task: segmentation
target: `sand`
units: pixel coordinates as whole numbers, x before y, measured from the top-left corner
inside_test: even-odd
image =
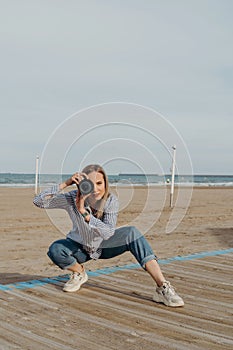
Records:
[[[233,246],[233,208],[232,204],[233,188],[194,188],[190,205],[182,221],[172,233],[165,234],[166,225],[171,213],[168,201],[166,202],[158,220],[154,222],[154,213],[151,208],[142,215],[146,222],[154,223],[146,235],[156,254],[160,259],[178,255],[184,255],[209,250],[224,249]],[[1,257],[1,269],[9,280],[9,272],[20,274],[28,273],[32,275],[42,273],[50,276],[61,271],[52,265],[46,254],[48,246],[55,240],[64,237],[66,231],[62,232],[56,227],[47,214],[53,215],[52,220],[56,217],[64,215],[64,211],[60,210],[54,214],[54,210],[46,211],[35,207],[32,203],[34,195],[33,189],[11,188],[0,188],[0,205],[1,219],[0,223],[1,237],[0,253]],[[134,197],[129,205],[120,212],[118,220],[118,226],[132,224],[132,218],[138,217],[142,208],[140,204],[146,191],[143,187],[135,188]],[[119,257],[106,261],[93,261],[87,263],[87,268],[94,269],[103,266],[111,266],[116,264],[136,262],[132,255],[127,253]],[[159,190],[155,188],[155,198]],[[3,278],[0,283],[6,283]]]
[[[76,304],[76,298],[82,301],[80,314],[82,325],[76,320],[76,328],[85,333],[84,329],[91,322],[90,330],[96,339],[101,339],[105,342],[109,339],[110,343],[96,346],[97,349],[139,349],[144,348],[151,349],[155,347],[163,349],[185,349],[192,336],[185,333],[183,338],[179,332],[171,334],[168,329],[162,327],[162,318],[171,317],[171,321],[181,317],[180,310],[174,315],[174,311],[162,306],[158,306],[158,315],[150,322],[154,323],[157,316],[158,333],[153,333],[156,338],[147,339],[153,330],[148,331],[149,323],[145,321],[145,316],[136,317],[137,313],[123,316],[124,320],[118,319],[117,311],[114,327],[108,328],[114,318],[114,307],[118,310],[126,308],[125,303],[129,306],[134,302],[134,309],[140,314],[141,303],[145,303],[145,311],[148,306],[155,308],[155,304],[151,302],[145,285],[138,293],[134,278],[150,284],[148,275],[141,269],[135,271],[119,272],[108,277],[90,280],[78,295],[73,294],[68,296],[61,291],[61,286],[56,288],[52,285],[46,287],[41,294],[37,291],[24,291],[29,298],[29,293],[35,293],[35,298],[48,303],[56,298],[62,303],[68,303],[71,310]],[[64,273],[51,263],[46,254],[48,246],[55,240],[64,237],[64,233],[53,224],[45,211],[33,206],[32,201],[34,194],[32,188],[0,188],[0,210],[1,216],[0,227],[1,237],[0,254],[1,258],[0,267],[0,284],[5,285],[47,277],[55,276]],[[145,234],[157,255],[160,259],[197,253],[228,249],[233,247],[233,208],[232,204],[233,188],[222,188],[208,187],[206,188],[194,188],[192,199],[185,215],[180,223],[172,233],[165,233],[166,224],[171,214],[168,197],[161,208],[155,212],[151,206],[143,214],[143,218],[139,221],[146,227],[149,221],[152,225]],[[41,310],[24,300],[21,293],[20,300],[16,300],[14,295],[11,305],[11,312],[7,309],[1,315],[1,320],[5,325],[0,333],[0,349],[42,349],[46,347],[50,349],[75,349],[76,340],[66,336],[62,323],[54,325],[54,314],[49,321],[50,312],[46,317],[51,329],[47,334],[45,330],[40,333],[37,326],[33,327],[33,321],[40,319]],[[118,226],[130,224],[140,216],[142,201],[146,194],[146,189],[138,186],[133,193],[131,202],[123,208],[119,215]],[[86,265],[87,271],[94,271],[101,268],[113,266],[122,266],[136,262],[129,252],[118,257],[108,260],[89,261]],[[227,333],[222,344],[218,344],[218,340],[208,339],[209,343],[204,339],[200,348],[195,346],[195,331],[193,336],[192,347],[189,343],[189,349],[230,349],[233,343],[233,339],[229,335],[232,330],[232,321],[227,318]],[[192,290],[186,291],[182,276],[189,267],[194,280],[198,280],[199,266],[195,273],[192,266],[187,263],[181,267],[177,265],[177,271],[172,271],[170,267],[164,267],[164,271],[172,281],[182,285],[179,289],[182,295],[182,288],[187,295],[192,294]],[[91,294],[98,288],[103,288],[99,297],[99,303],[95,310],[90,311],[90,305],[87,301]],[[114,276],[118,279],[117,286],[122,293],[120,301],[112,306],[111,312],[108,310],[115,284]],[[30,326],[22,326],[22,313],[20,317],[21,322],[17,323],[17,314],[22,311],[22,307],[27,309],[25,319],[34,312],[38,317],[33,318]],[[190,303],[190,310],[186,306],[186,317],[201,315],[203,311],[200,305],[194,310],[192,308],[193,300],[188,299]],[[91,349],[94,343],[83,336],[79,343],[82,349]],[[96,318],[103,320],[104,329],[109,332],[109,336],[98,333],[98,326],[103,333],[103,328],[96,322]],[[136,287],[129,296],[125,291],[127,278],[131,281],[131,288]],[[10,296],[6,297],[7,292],[1,292],[1,299],[8,305]],[[13,329],[17,329],[20,323],[21,336],[13,337]],[[216,295],[212,295],[214,306],[221,296],[216,288]],[[214,319],[203,316],[204,328],[208,319],[214,328]],[[59,218],[62,227],[60,211],[53,214],[52,220]],[[159,190],[155,187],[153,191],[155,198],[159,198]],[[142,300],[134,300],[137,293],[142,296]],[[29,342],[29,335],[35,334],[33,342]],[[60,337],[54,335],[54,329],[59,330]],[[224,266],[224,260],[219,260],[217,265]],[[214,268],[215,259],[208,263]],[[131,329],[133,320],[139,322]],[[171,339],[169,345],[166,341],[168,334]],[[195,290],[190,298],[198,295]],[[66,230],[67,221],[61,230]],[[119,337],[121,333],[122,339],[123,347]],[[209,276],[214,271],[209,271]],[[129,329],[129,333],[123,331]],[[222,280],[219,274],[218,279]]]

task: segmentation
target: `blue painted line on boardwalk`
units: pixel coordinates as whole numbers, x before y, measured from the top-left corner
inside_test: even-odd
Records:
[[[48,284],[58,284],[64,282],[68,280],[68,275],[60,275],[62,276],[57,276],[49,278],[45,278],[23,282],[16,283],[4,285],[0,284],[0,291],[7,291],[15,289],[30,289],[34,288]],[[233,247],[228,249],[203,252],[182,256],[177,256],[165,259],[159,259],[158,261],[160,265],[165,265],[173,262],[180,261],[186,261],[208,257],[227,254],[233,253]],[[111,274],[118,271],[136,269],[140,267],[140,265],[136,263],[137,264],[127,264],[129,265],[111,267],[87,272],[88,276],[93,277],[98,277],[98,276]]]

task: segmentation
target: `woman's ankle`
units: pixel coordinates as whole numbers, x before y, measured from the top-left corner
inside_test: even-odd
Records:
[[[83,265],[77,263],[77,264],[74,265],[69,268],[68,270],[73,271],[71,272],[83,273],[84,271],[85,270]]]

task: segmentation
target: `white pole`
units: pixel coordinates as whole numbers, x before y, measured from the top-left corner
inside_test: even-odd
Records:
[[[175,145],[171,148],[173,149],[173,153],[172,168],[172,176],[171,181],[170,198],[170,207],[173,207],[173,201],[174,187],[175,171],[175,165],[176,159],[175,161],[176,153],[176,145]]]
[[[36,159],[36,163],[35,178],[35,194],[39,193],[38,192],[38,178],[39,164],[39,156],[37,156]]]

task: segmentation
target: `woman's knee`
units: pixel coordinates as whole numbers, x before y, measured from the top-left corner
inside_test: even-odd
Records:
[[[65,269],[75,264],[76,263],[76,259],[72,256],[72,252],[70,248],[69,249],[69,244],[70,243],[65,240],[61,240],[53,242],[49,248],[49,249],[47,254],[50,259],[58,266],[62,269]]]
[[[131,240],[132,241],[136,240],[142,237],[142,235],[140,231],[134,226],[129,226],[128,229],[129,229],[128,234],[130,236]]]
[[[122,244],[129,244],[134,241],[135,241],[143,236],[142,235],[140,231],[134,226],[125,226],[120,228],[116,235],[117,238],[117,235],[122,242]],[[119,233],[119,237],[118,235]]]
[[[51,258],[56,259],[56,258],[61,256],[68,255],[67,248],[68,247],[65,247],[61,239],[57,241],[53,242],[50,246],[48,250],[48,256]]]

